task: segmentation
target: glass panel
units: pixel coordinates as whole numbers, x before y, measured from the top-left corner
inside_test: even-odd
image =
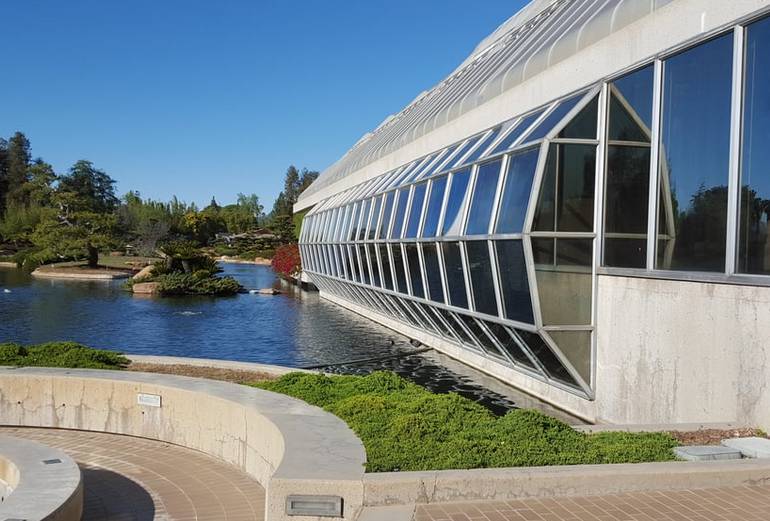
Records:
[[[548,334],[556,344],[561,352],[567,359],[580,376],[586,383],[590,384],[591,380],[591,331],[549,331]]]
[[[514,338],[510,331],[505,327],[500,324],[489,322],[484,322],[503,349],[514,361],[531,369],[536,370],[534,365],[528,356],[524,352]]]
[[[567,113],[575,107],[582,97],[584,93],[581,93],[565,100],[561,101],[557,107],[549,114],[545,118],[537,127],[524,138],[523,142],[535,141],[544,137],[565,117]]]
[[[423,183],[415,186],[412,197],[412,201],[405,236],[407,238],[415,238],[417,235],[425,197],[427,184]]]
[[[377,235],[377,239],[383,239],[387,237],[392,212],[393,208],[393,200],[395,192],[389,192],[384,196],[385,198],[383,213],[379,228]]]
[[[527,323],[534,324],[534,320],[527,274],[527,269],[521,240],[495,241],[500,277],[500,284],[504,307],[504,315],[509,319]]]
[[[770,121],[770,69],[767,65],[770,61],[770,18],[766,18],[748,26],[746,36],[746,63],[744,93],[744,131],[742,153],[741,192],[739,234],[739,256],[737,266],[739,273],[770,274],[770,240],[768,240],[768,224],[770,220],[770,172],[767,167],[770,163]]]
[[[397,244],[393,244],[391,247],[393,263],[397,285],[397,291],[408,295],[408,289],[406,281],[405,267],[401,247]]]
[[[462,265],[460,246],[458,242],[441,242],[441,247],[446,273],[450,304],[457,307],[467,308],[468,306],[464,272]]]
[[[359,273],[355,245],[351,245],[353,246],[348,246],[349,262],[349,272],[351,280],[355,281],[359,281]]]
[[[483,135],[478,135],[468,139],[459,149],[454,157],[453,157],[451,162],[453,167],[459,166],[461,164],[463,157],[481,137]]]
[[[423,313],[427,314],[439,331],[442,336],[451,340],[457,340],[454,334],[439,316],[437,316],[436,309],[431,306],[424,304],[420,304]]]
[[[509,162],[501,199],[498,221],[495,228],[495,233],[522,233],[534,177],[539,155],[539,149],[535,148],[510,156]]]
[[[361,282],[365,284],[371,284],[370,274],[367,261],[366,252],[363,244],[358,246],[359,257],[361,264],[362,278]]]
[[[358,229],[359,213],[359,203],[354,203],[353,208],[349,232],[347,236],[347,241],[352,241],[356,239]]]
[[[393,220],[393,228],[391,232],[390,238],[400,238],[401,236],[409,195],[409,187],[399,189],[398,194],[397,204]]]
[[[441,209],[443,202],[447,180],[446,176],[436,178],[432,181],[430,194],[428,202],[422,236],[425,237],[435,237],[437,232]]]
[[[559,132],[558,137],[568,139],[597,139],[598,110],[598,96],[596,96]]]
[[[367,239],[372,241],[375,237],[375,233],[377,229],[380,214],[382,199],[378,197],[374,199],[374,201],[370,221]]]
[[[650,65],[610,83],[611,101],[610,100],[608,135],[609,140],[650,143],[651,139],[654,67]]]
[[[511,147],[514,143],[543,113],[545,109],[543,108],[527,116],[510,132],[504,138],[491,153],[494,154],[504,151]]]
[[[479,166],[473,191],[466,230],[466,235],[477,235],[488,234],[497,187],[501,168],[502,160],[499,159],[492,162]]]
[[[659,241],[656,267],[664,269],[710,271],[724,271],[725,263],[731,100],[732,51],[733,35],[730,33],[668,59],[665,63],[661,135],[660,194],[659,207],[661,211],[659,230],[662,236]]]
[[[344,245],[340,245],[338,250],[340,257],[342,271],[340,274],[340,278],[348,278],[347,272],[348,268],[348,256],[347,247]]]
[[[504,360],[506,359],[496,344],[484,331],[475,318],[466,315],[458,314],[456,315],[461,319],[473,336],[475,340],[479,343],[487,354],[500,358]]]
[[[442,235],[460,235],[463,212],[466,202],[466,193],[470,175],[470,170],[465,170],[453,174],[442,229]]]
[[[591,258],[593,239],[568,239],[532,238],[532,244],[535,262],[536,278],[542,318],[544,325],[587,325],[591,324],[592,281]]]
[[[468,164],[476,161],[497,137],[499,134],[502,127],[498,126],[485,138],[483,140],[475,150],[466,158],[463,161],[464,164]]]
[[[534,231],[593,232],[596,145],[552,144],[549,149],[543,180],[533,225]]]
[[[368,199],[363,203],[360,228],[357,236],[357,240],[361,241],[366,238],[366,231],[367,225],[369,221],[371,209],[371,199]]]
[[[439,168],[443,166],[454,151],[458,145],[456,144],[449,147],[444,154],[440,155],[433,164],[428,167],[419,177],[421,179],[428,177],[435,173],[439,171]]]
[[[468,241],[466,245],[469,267],[469,271],[471,278],[472,291],[474,298],[475,310],[482,313],[497,316],[498,312],[492,270],[490,261],[488,241]]]
[[[456,336],[465,347],[469,347],[478,352],[478,348],[465,330],[458,322],[454,314],[442,308],[434,308],[445,320]]]
[[[380,260],[382,264],[382,273],[383,277],[384,287],[389,290],[394,290],[390,259],[388,252],[388,246],[385,244],[379,244]]]
[[[372,284],[379,287],[381,286],[381,278],[380,271],[377,259],[376,251],[374,246],[366,245],[366,249],[369,256],[371,262],[372,272],[371,274],[372,278]]]
[[[429,298],[434,301],[444,303],[444,293],[441,278],[441,274],[436,247],[434,243],[426,243],[422,245],[423,251],[423,256],[427,280]]]
[[[551,349],[540,336],[539,334],[523,330],[516,329],[516,332],[519,336],[529,348],[532,353],[538,360],[550,377],[568,385],[578,387],[578,384]]]
[[[415,243],[405,244],[406,255],[409,268],[411,286],[412,288],[412,295],[419,298],[424,298],[424,290],[420,264],[419,260],[418,245]]]

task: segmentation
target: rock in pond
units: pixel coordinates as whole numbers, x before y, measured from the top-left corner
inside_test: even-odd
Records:
[[[137,294],[150,295],[154,295],[159,293],[159,283],[155,282],[147,282],[143,283],[137,283],[133,284],[133,293]]]
[[[152,274],[153,266],[154,265],[148,265],[143,268],[137,273],[133,276],[134,281],[135,280],[140,280],[144,278],[148,277]]]

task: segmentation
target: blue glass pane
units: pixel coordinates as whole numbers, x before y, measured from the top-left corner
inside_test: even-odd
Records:
[[[501,288],[505,315],[509,319],[532,324],[534,319],[523,248],[521,240],[507,240],[495,242],[499,267]]]
[[[445,190],[447,182],[447,177],[443,176],[433,180],[426,213],[425,222],[422,235],[424,237],[435,237],[437,232],[441,209],[443,202]]]
[[[554,126],[558,124],[571,109],[575,107],[582,98],[585,93],[581,93],[563,101],[531,132],[523,140],[527,142],[541,139],[552,130]]]
[[[370,257],[371,264],[372,268],[372,284],[375,286],[381,286],[381,278],[379,266],[376,253],[375,247],[370,247],[370,245],[366,245],[367,251]]]
[[[502,160],[498,160],[482,165],[478,168],[477,176],[470,207],[468,221],[466,228],[466,235],[473,235],[488,234],[494,201],[500,173]]]
[[[409,191],[409,187],[398,190],[398,196],[396,208],[393,220],[393,227],[390,236],[392,238],[400,238],[401,236],[408,201]]]
[[[395,192],[389,192],[384,196],[385,198],[383,213],[382,218],[380,222],[379,229],[377,234],[377,238],[386,238],[391,218],[393,207],[393,201]]]
[[[502,127],[498,126],[492,131],[468,157],[463,160],[463,164],[468,164],[473,162],[479,158],[482,154],[498,136]]]
[[[459,235],[461,230],[461,221],[466,199],[466,193],[469,181],[470,174],[470,170],[464,170],[453,175],[442,230],[442,235]]]
[[[434,301],[444,303],[444,293],[441,279],[441,275],[436,246],[434,243],[427,243],[422,245],[423,251],[423,257],[425,264],[425,269],[426,273],[429,298]]]
[[[443,163],[446,163],[448,158],[449,158],[458,145],[456,144],[449,147],[444,154],[439,156],[436,161],[427,168],[424,171],[418,178],[421,179],[428,177],[437,172],[439,167],[441,167]]]
[[[415,238],[417,235],[425,197],[427,185],[425,183],[415,186],[413,194],[411,207],[405,237],[408,238]]]
[[[355,239],[357,232],[358,228],[359,214],[359,206],[356,202],[353,206],[349,230],[346,240],[351,241]]]
[[[445,266],[450,304],[454,306],[467,308],[468,306],[464,272],[463,270],[459,243],[455,242],[440,242]]]
[[[363,203],[360,221],[360,226],[359,231],[357,235],[357,240],[361,241],[365,239],[367,226],[369,221],[371,209],[371,198]]]
[[[491,153],[494,154],[504,151],[511,147],[514,143],[532,124],[535,120],[541,116],[544,111],[544,108],[527,116],[511,131],[504,138]]]
[[[381,196],[374,199],[369,228],[367,239],[371,240],[375,238],[375,233],[377,229],[379,219],[382,200]]]
[[[468,264],[475,307],[476,311],[494,316],[498,315],[498,311],[489,252],[489,247],[487,241],[470,241],[466,243],[468,259]]]
[[[479,135],[470,138],[462,145],[452,160],[452,167],[460,166],[463,157],[482,136],[483,135]]]
[[[523,227],[539,155],[539,149],[535,148],[512,156],[510,158],[502,195],[498,220],[496,227],[496,233],[522,233]]]
[[[386,289],[393,290],[394,288],[391,268],[390,259],[388,252],[388,246],[385,244],[380,244],[378,245],[382,270],[383,285]]]
[[[408,289],[406,281],[405,265],[400,244],[393,244],[391,248],[393,263],[393,267],[395,274],[397,285],[397,291],[407,294],[408,293]]]
[[[412,287],[412,295],[419,298],[424,298],[424,291],[420,264],[419,260],[418,245],[415,243],[410,243],[405,245],[406,255],[408,264],[411,287]]]

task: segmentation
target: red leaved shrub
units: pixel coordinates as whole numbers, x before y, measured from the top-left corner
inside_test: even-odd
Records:
[[[285,245],[280,247],[276,250],[271,263],[273,270],[280,275],[287,277],[294,277],[298,275],[301,270],[301,261],[298,244],[294,243]]]

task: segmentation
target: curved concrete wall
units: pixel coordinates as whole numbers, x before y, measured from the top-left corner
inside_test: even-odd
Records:
[[[156,439],[201,451],[238,467],[255,478],[267,489],[266,516],[267,521],[287,519],[285,512],[286,496],[293,494],[342,496],[345,519],[353,519],[362,503],[362,480],[366,456],[362,443],[340,419],[317,408],[289,397],[245,386],[200,379],[166,375],[110,371],[27,368],[0,368],[0,423],[7,425],[49,427],[107,432]]]

